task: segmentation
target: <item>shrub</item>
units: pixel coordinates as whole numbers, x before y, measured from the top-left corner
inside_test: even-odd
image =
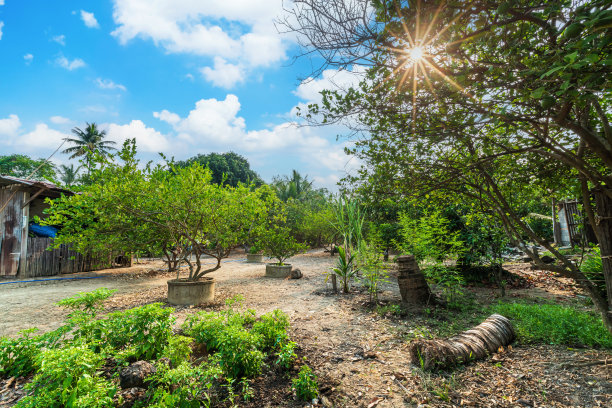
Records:
[[[104,348],[112,353],[119,351],[116,356],[121,360],[152,359],[156,357],[164,350],[172,333],[172,326],[175,318],[171,316],[174,309],[170,308],[163,308],[161,302],[138,307],[124,311],[109,314],[106,318],[88,322],[75,331],[75,338],[90,345],[97,351]]]
[[[184,362],[173,369],[169,369],[165,364],[158,364],[156,373],[147,380],[156,386],[151,391],[150,400],[146,402],[146,406],[151,408],[198,407],[202,406],[207,407],[211,406],[211,400],[210,391],[213,386],[215,381],[222,375],[221,370],[217,362],[214,360],[196,367],[192,367],[188,363]]]
[[[30,384],[26,385],[27,395],[16,404],[16,408],[57,407],[81,407],[86,408],[109,407],[113,406],[113,399],[116,389],[112,383],[98,376],[96,372],[101,366],[104,360],[102,356],[96,354],[85,346],[79,346],[55,350],[46,350],[40,353],[38,358],[39,370]]]
[[[160,356],[169,358],[173,366],[176,367],[185,362],[189,361],[192,352],[191,345],[193,343],[194,339],[190,337],[182,336],[171,336],[167,345]]]
[[[318,396],[318,384],[316,375],[312,371],[307,365],[303,365],[300,370],[298,377],[292,380],[292,384],[298,398],[299,399],[305,401],[310,401]]]
[[[598,289],[602,296],[607,299],[606,283],[604,278],[602,261],[600,252],[600,248],[597,246],[592,249],[592,251],[585,256],[580,268],[582,272],[586,275],[589,280],[593,282]]]
[[[40,353],[40,346],[38,337],[31,335],[39,329],[31,328],[20,332],[20,337],[16,338],[0,337],[0,376],[5,377],[13,377],[24,376],[33,371],[36,367],[35,362],[35,357]]]
[[[250,332],[245,329],[238,326],[233,325],[228,327],[220,333],[218,340],[218,347],[217,354],[220,359],[220,364],[226,374],[231,378],[252,377],[259,374],[265,356],[263,352],[259,350],[259,346],[262,340],[261,336]]]
[[[288,339],[287,330],[289,326],[289,320],[287,315],[283,312],[279,310],[274,310],[273,312],[262,315],[258,321],[254,323],[251,332],[260,335],[262,339],[262,350],[272,350],[281,347]]]
[[[513,324],[519,341],[527,343],[540,342],[552,344],[583,345],[587,346],[612,348],[612,337],[605,328],[600,317],[565,306],[550,304],[499,303],[493,307],[494,312],[501,314],[513,320]]]
[[[102,309],[102,302],[114,294],[117,290],[110,290],[106,288],[100,288],[90,292],[80,292],[75,296],[63,299],[58,302],[57,305],[67,308],[73,311],[81,311],[89,315],[94,316]]]
[[[276,364],[286,369],[290,368],[297,357],[296,352],[295,354],[296,342],[290,341],[281,345],[279,350],[277,354],[278,360],[277,358]]]

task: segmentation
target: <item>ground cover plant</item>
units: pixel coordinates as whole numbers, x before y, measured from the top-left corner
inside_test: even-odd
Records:
[[[58,303],[71,310],[63,326],[53,332],[36,336],[34,330],[28,330],[15,339],[0,338],[0,376],[5,377],[23,377],[33,372],[33,376],[25,388],[27,394],[17,402],[17,407],[110,407],[122,405],[124,397],[119,382],[121,368],[142,360],[152,363],[154,370],[145,380],[143,396],[133,406],[175,407],[220,406],[240,398],[250,399],[249,380],[261,374],[264,367],[278,366],[278,372],[289,380],[296,359],[295,344],[288,336],[289,322],[287,315],[278,310],[257,317],[254,310],[242,308],[240,296],[228,300],[226,309],[215,312],[201,312],[190,315],[182,326],[182,334],[176,334],[173,328],[173,309],[158,302],[100,316],[101,302],[113,294],[105,288],[89,293],[81,293]],[[299,381],[306,382],[308,395],[317,395],[316,377],[311,373],[306,380],[301,373]]]

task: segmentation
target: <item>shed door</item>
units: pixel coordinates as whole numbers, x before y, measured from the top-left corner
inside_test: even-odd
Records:
[[[22,227],[21,223],[22,213],[22,206],[25,195],[21,192],[17,192],[12,198],[0,215],[0,276],[16,276],[18,272],[21,252]],[[0,192],[0,208],[4,205],[9,198],[13,195],[13,191],[9,189],[2,189]]]

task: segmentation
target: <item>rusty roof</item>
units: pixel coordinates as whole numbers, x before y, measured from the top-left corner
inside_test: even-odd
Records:
[[[56,185],[47,181],[33,180],[24,179],[6,175],[0,175],[0,186],[7,185],[12,185],[17,184],[29,187],[38,188],[38,189],[42,188],[56,192],[74,194],[72,191],[59,187]]]

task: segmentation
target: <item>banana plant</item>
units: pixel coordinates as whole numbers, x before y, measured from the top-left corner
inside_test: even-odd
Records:
[[[348,254],[344,247],[338,247],[339,255],[337,263],[336,268],[333,268],[333,272],[342,279],[343,285],[343,292],[348,294],[349,290],[349,282],[354,275],[358,272],[358,270],[355,265],[355,256]]]

